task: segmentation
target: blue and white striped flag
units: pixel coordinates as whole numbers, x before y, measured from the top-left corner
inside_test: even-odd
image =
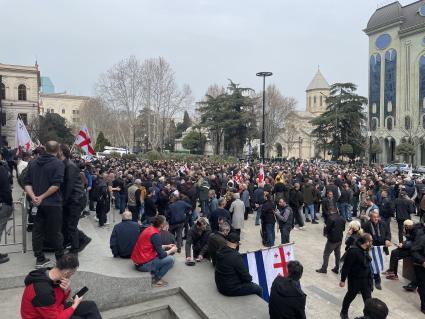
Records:
[[[383,250],[384,246],[372,246],[369,252],[370,256],[372,260],[371,263],[371,270],[373,274],[379,274],[384,271],[384,254]]]
[[[274,247],[264,250],[242,254],[243,259],[249,270],[254,282],[261,286],[263,290],[263,298],[267,303],[269,300],[271,287],[274,280],[278,275],[287,276],[287,263],[290,261],[295,259],[294,252],[294,244],[286,244],[280,246]]]

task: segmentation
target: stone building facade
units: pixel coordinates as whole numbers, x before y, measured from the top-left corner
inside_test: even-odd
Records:
[[[413,159],[413,165],[425,165],[425,10],[425,0],[420,0],[405,6],[395,2],[377,9],[371,17],[364,32],[369,36],[369,134],[373,143],[380,144],[382,153],[372,155],[379,163],[388,163],[394,161],[409,161],[409,159],[396,155],[396,146],[405,141],[409,141],[415,145],[416,153]]]
[[[63,117],[66,121],[68,126],[74,129],[78,128],[81,123],[80,113],[80,109],[83,104],[91,98],[86,96],[81,96],[69,95],[65,93],[55,93],[53,94],[41,94],[40,115],[43,115],[47,113],[56,113]]]
[[[2,140],[7,142],[11,147],[15,147],[15,141],[16,119],[19,114],[26,125],[32,118],[37,116],[39,111],[39,100],[40,78],[40,74],[37,63],[33,66],[24,66],[18,65],[0,64],[0,73],[1,77],[0,90],[0,96],[2,104],[2,116],[3,120],[1,134]]]

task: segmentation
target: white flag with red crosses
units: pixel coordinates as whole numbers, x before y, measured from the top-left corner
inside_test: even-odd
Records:
[[[81,150],[87,155],[95,155],[95,152],[91,144],[91,140],[86,126],[82,126],[75,140],[74,144],[75,144],[80,147]]]
[[[294,252],[294,244],[286,244],[254,252],[250,252],[242,255],[244,261],[252,277],[252,281],[262,287],[263,291],[263,299],[268,302],[269,300],[271,287],[274,280],[278,275],[287,277],[287,263],[290,261],[295,259]]]

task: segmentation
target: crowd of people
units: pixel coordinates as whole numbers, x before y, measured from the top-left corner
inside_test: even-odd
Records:
[[[130,258],[136,270],[151,273],[153,287],[162,287],[168,284],[163,278],[175,262],[175,255],[184,250],[187,265],[193,265],[204,260],[210,260],[215,268],[215,278],[218,291],[227,296],[254,294],[262,296],[261,288],[254,283],[238,251],[242,229],[250,214],[254,215],[264,247],[276,246],[276,225],[280,233],[280,244],[290,243],[291,231],[309,231],[305,224],[320,228],[319,217],[324,220],[323,234],[326,238],[322,265],[316,272],[326,274],[331,253],[335,255],[334,273],[341,275],[340,286],[344,287],[348,279],[348,290],[342,305],[341,318],[348,318],[349,305],[360,292],[365,302],[365,318],[385,318],[388,310],[382,302],[371,297],[373,289],[382,289],[380,273],[373,274],[370,267],[369,249],[373,246],[383,246],[386,254],[391,253],[389,267],[383,274],[387,280],[398,280],[398,261],[409,257],[413,264],[416,280],[403,287],[408,291],[418,291],[421,302],[421,311],[425,314],[425,242],[423,217],[425,210],[425,180],[406,174],[387,173],[379,166],[332,164],[310,161],[257,164],[215,164],[207,159],[194,163],[183,163],[171,160],[152,162],[119,158],[94,159],[88,162],[77,157],[72,160],[69,148],[54,142],[48,142],[43,149],[38,149],[30,156],[23,158],[29,162],[20,177],[30,202],[33,247],[37,268],[44,269],[52,262],[43,255],[46,246],[55,252],[57,263],[71,254],[75,256],[90,243],[90,239],[77,227],[79,219],[93,212],[100,228],[108,224],[108,212],[115,208],[121,213],[122,222],[114,226],[110,241],[113,257]],[[269,308],[271,318],[305,318],[305,296],[300,285],[303,268],[299,262],[293,262],[288,265],[288,278],[277,278],[271,288]],[[12,203],[10,184],[10,165],[0,166],[0,236],[10,215]],[[390,232],[393,222],[397,224],[397,245]],[[0,262],[7,262],[8,256],[0,255]],[[345,233],[344,254],[340,256]],[[382,309],[376,314],[375,308]]]

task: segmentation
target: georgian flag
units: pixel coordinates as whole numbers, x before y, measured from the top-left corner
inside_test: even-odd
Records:
[[[379,274],[384,271],[384,254],[383,250],[384,246],[372,246],[369,252],[371,259],[371,270],[373,274]]]
[[[28,132],[25,125],[22,120],[18,115],[16,123],[15,141],[15,145],[19,152],[22,146],[23,147],[24,147],[26,152],[29,152],[32,142]]]
[[[90,155],[95,155],[95,152],[91,144],[91,140],[86,126],[82,126],[75,140],[74,144],[75,144],[80,147],[80,148],[85,154]]]
[[[252,281],[262,287],[263,291],[263,299],[267,302],[269,302],[270,292],[274,279],[278,276],[288,276],[287,267],[287,263],[290,261],[295,259],[294,252],[294,244],[285,244],[279,246],[253,252],[249,252],[245,254],[242,254],[243,259],[252,277]]]

